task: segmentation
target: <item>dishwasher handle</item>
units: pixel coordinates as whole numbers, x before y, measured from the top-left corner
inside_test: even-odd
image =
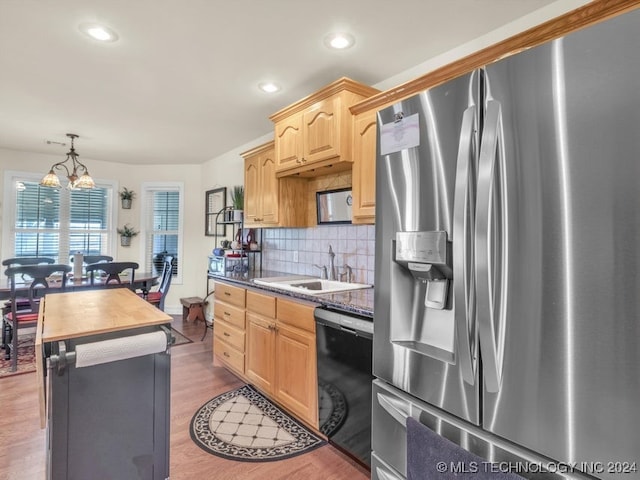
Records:
[[[314,316],[317,324],[341,330],[351,334],[371,338],[373,337],[373,321],[368,318],[336,311],[321,307],[317,307],[314,311]]]

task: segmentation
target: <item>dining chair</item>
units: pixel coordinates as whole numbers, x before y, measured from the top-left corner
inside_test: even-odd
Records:
[[[45,257],[15,257],[13,258],[9,258],[2,261],[2,266],[7,267],[11,267],[27,265],[50,264],[55,264],[55,258]],[[29,304],[28,299],[17,299],[18,308],[28,308]],[[10,302],[6,301],[3,307],[3,315],[7,313],[10,309]],[[27,279],[23,277],[23,281]]]
[[[3,315],[2,334],[2,346],[5,350],[5,359],[12,359],[11,370],[17,371],[18,329],[33,326],[37,323],[38,316],[39,300],[53,288],[57,291],[63,291],[66,285],[67,275],[71,270],[70,265],[58,264],[38,264],[9,267],[5,272],[9,280],[10,290],[10,300],[11,306],[8,312]],[[50,277],[56,274],[60,274],[60,283],[54,287],[50,286]],[[25,298],[28,302],[28,308],[24,308],[24,305],[19,305]],[[26,285],[23,278],[29,278]]]
[[[85,269],[88,276],[93,287],[95,283],[96,272],[103,272],[106,274],[106,278],[103,282],[105,286],[126,286],[129,288],[133,289],[133,284],[135,277],[135,271],[139,268],[139,264],[135,262],[100,262],[87,265]],[[120,275],[128,271],[128,282],[123,282]]]
[[[174,258],[171,256],[165,256],[163,260],[163,269],[160,278],[160,282],[158,290],[154,291],[138,293],[138,295],[145,299],[145,300],[159,308],[160,310],[164,311],[165,299],[170,287],[173,274],[173,269],[175,262]]]
[[[9,267],[29,265],[46,264],[55,264],[55,258],[45,257],[16,257],[14,258],[9,258],[2,261],[2,266]]]
[[[113,261],[113,257],[108,255],[85,255],[84,258],[84,263],[87,265],[95,263],[104,262],[111,262]]]

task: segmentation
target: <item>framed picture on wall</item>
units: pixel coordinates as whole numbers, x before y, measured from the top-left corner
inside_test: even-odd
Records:
[[[226,224],[220,222],[224,221],[223,215],[217,218],[219,212],[226,207],[227,190],[225,186],[207,191],[205,195],[205,236],[220,236],[224,237],[226,234]],[[216,225],[216,219],[218,220]]]

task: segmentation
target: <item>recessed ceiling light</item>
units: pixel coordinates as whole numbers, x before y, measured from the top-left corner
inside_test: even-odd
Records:
[[[259,84],[259,88],[263,91],[267,93],[274,93],[280,90],[280,87],[274,83],[270,82],[266,82]]]
[[[94,23],[84,23],[79,26],[80,31],[94,39],[103,42],[113,42],[117,41],[119,37],[115,31],[110,28],[103,25],[98,24]]]
[[[346,49],[352,46],[356,42],[353,36],[347,33],[334,33],[326,36],[324,41],[326,46],[333,49],[340,49],[338,50]]]

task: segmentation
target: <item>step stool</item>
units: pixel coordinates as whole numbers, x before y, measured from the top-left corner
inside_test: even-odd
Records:
[[[203,306],[204,303],[202,298],[198,297],[189,297],[185,298],[181,298],[180,302],[183,306],[183,322],[200,320],[205,321],[204,317]]]

